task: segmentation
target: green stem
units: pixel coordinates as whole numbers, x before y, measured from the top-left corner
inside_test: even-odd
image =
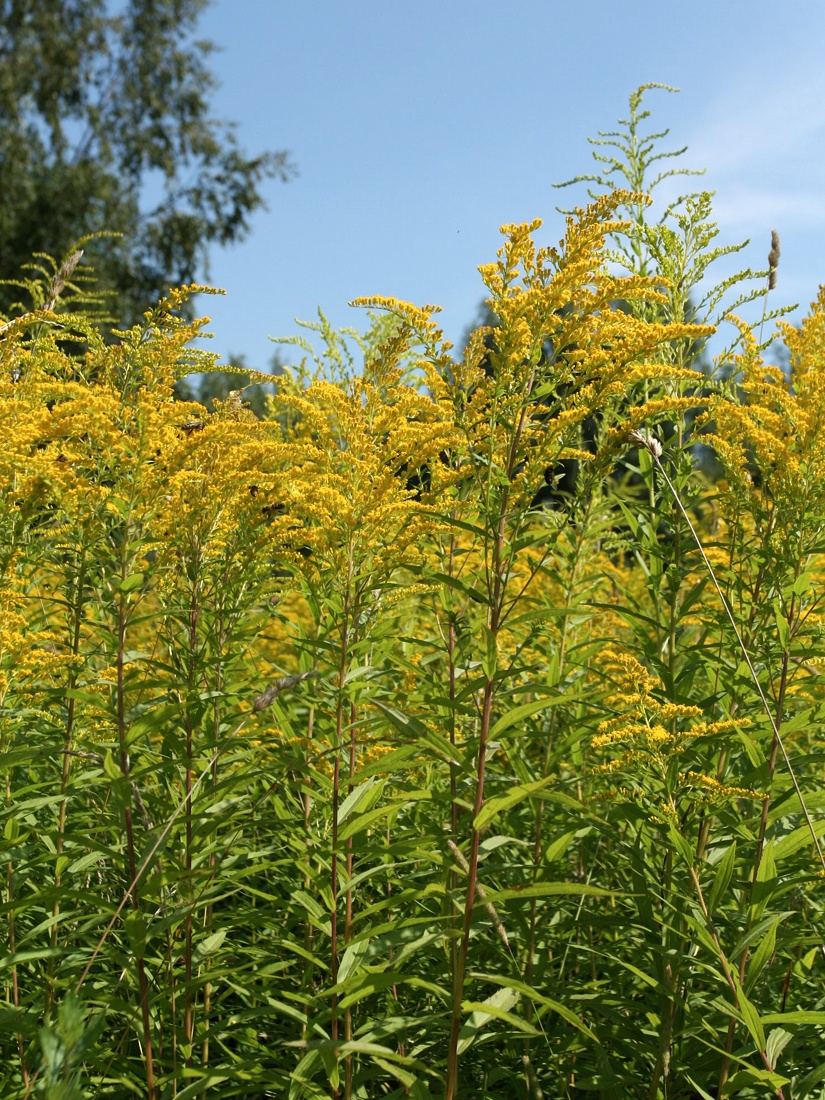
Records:
[[[461,1019],[461,1009],[477,880],[480,831],[473,823],[464,910],[463,932],[458,954],[451,1009],[451,1028],[448,1052],[447,1077],[445,1100],[454,1100],[458,1094],[458,1043]],[[478,757],[476,791],[474,810],[474,822],[483,806],[486,750],[491,721],[494,692],[494,679],[488,676],[485,681]]]
[[[348,576],[342,617],[340,658],[339,662],[333,773],[332,808],[331,903],[331,980],[333,987],[337,986],[339,965],[338,950],[338,813],[340,797],[340,767],[343,744],[345,693],[344,686],[347,668],[350,597],[350,576]],[[339,1033],[338,1004],[339,994],[335,990],[331,996],[331,1039],[336,1043]],[[333,1089],[333,1100],[338,1100],[338,1087]]]
[[[44,1015],[48,1015],[54,998],[54,950],[57,944],[60,907],[60,890],[62,875],[62,855],[64,847],[68,799],[67,795],[74,735],[76,701],[73,692],[77,679],[76,659],[79,655],[82,619],[84,606],[83,593],[85,582],[85,547],[82,547],[76,581],[75,598],[72,610],[72,631],[70,651],[74,661],[68,673],[69,696],[67,706],[66,732],[64,742],[53,887],[55,895],[52,910],[52,926],[50,932],[50,947],[53,953],[48,962]]]
[[[125,661],[127,616],[126,595],[122,590],[118,597],[117,625],[118,631],[117,677],[117,721],[120,755],[120,768],[125,780],[125,802],[124,811],[128,858],[129,878],[132,885],[130,893],[133,910],[139,915],[141,909],[136,860],[136,853],[132,813],[132,798],[130,776],[130,762],[126,738],[125,701]],[[144,959],[144,949],[141,945],[136,954],[144,1046],[144,1058],[148,1100],[156,1099],[148,989]],[[124,562],[121,578],[121,584],[125,579],[128,572]]]

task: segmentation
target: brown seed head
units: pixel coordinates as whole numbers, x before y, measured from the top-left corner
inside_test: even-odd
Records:
[[[44,308],[47,310],[52,310],[56,303],[57,299],[65,287],[66,282],[71,276],[83,256],[83,250],[78,250],[71,255],[64,263],[55,275],[50,288],[49,297]]]

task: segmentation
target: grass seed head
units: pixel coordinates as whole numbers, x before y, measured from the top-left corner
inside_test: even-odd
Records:
[[[775,229],[771,229],[771,248],[768,255],[769,271],[769,289],[775,289],[777,278],[776,274],[781,253],[780,248],[780,241],[778,233]]]

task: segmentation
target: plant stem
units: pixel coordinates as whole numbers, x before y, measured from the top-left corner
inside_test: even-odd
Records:
[[[450,793],[450,820],[451,840],[457,846],[458,842],[457,765],[455,761],[456,737],[456,720],[455,711],[456,689],[456,633],[454,616],[449,614],[447,641],[449,711],[448,716],[449,738],[452,751],[449,767]],[[452,918],[452,934],[450,938],[450,971],[453,989],[456,983],[458,955],[458,911],[454,900],[458,887],[458,876],[456,870],[451,870],[449,878],[449,893]],[[452,579],[455,566],[456,538],[453,533],[450,539],[447,574]]]
[[[117,721],[120,755],[120,768],[125,780],[126,792],[124,810],[128,857],[129,874],[132,885],[130,892],[133,910],[139,915],[141,908],[137,878],[136,856],[131,803],[130,762],[126,739],[125,702],[125,662],[127,615],[127,595],[121,590],[118,596],[117,624],[118,632],[117,676]],[[153,1054],[147,980],[144,961],[144,948],[142,944],[136,954],[136,962],[138,974],[144,1045],[144,1057],[148,1100],[155,1100],[156,1094],[154,1077]],[[121,583],[126,579],[127,571],[125,561],[121,576]]]
[[[458,1086],[458,1045],[461,1017],[461,1009],[475,896],[476,892],[480,832],[473,823],[464,910],[463,933],[458,953],[453,991],[445,1100],[456,1100]],[[478,757],[474,820],[481,811],[483,804],[486,750],[491,721],[494,692],[494,679],[488,676],[485,681]]]
[[[9,954],[13,957],[16,951],[16,932],[15,923],[13,863],[10,858],[7,864],[8,943]],[[21,1069],[21,1074],[24,1085],[29,1086],[29,1076],[25,1061],[25,1046],[22,1033],[17,1032],[17,1046]],[[19,1010],[20,1004],[17,962],[11,966],[12,1000],[15,1010]],[[5,793],[7,809],[11,807],[11,780],[8,772],[6,776]]]
[[[351,565],[347,581],[342,618],[340,656],[338,674],[338,693],[336,709],[336,722],[334,752],[332,803],[331,912],[331,979],[333,987],[337,986],[339,965],[338,952],[338,813],[340,797],[340,767],[343,742],[345,693],[344,687],[347,670]],[[338,1008],[339,994],[335,990],[331,996],[331,1039],[337,1042],[339,1031]],[[338,1087],[333,1087],[333,1099],[338,1100]]]
[[[689,870],[706,925],[716,947],[719,959],[724,975],[732,996],[734,1006],[737,1011],[741,1011],[740,983],[736,980],[722,948],[715,929],[711,915],[707,907],[695,867],[691,866]],[[760,1057],[769,1072],[773,1072],[774,1068],[765,1050],[759,1050]],[[781,1100],[785,1100],[784,1094],[781,1088],[777,1088],[776,1094]]]
[[[782,757],[798,798],[822,868],[825,873],[825,859],[819,839],[778,726],[767,700],[747,649],[743,641],[732,612],[719,584],[714,571],[687,512],[677,492],[664,469],[655,451],[651,451],[658,467],[681,511],[693,536],[733,630],[766,714],[771,724],[775,740]]]
[[[346,862],[347,884],[345,902],[345,921],[344,940],[345,948],[351,943],[353,931],[353,896],[351,886],[354,857],[353,836],[348,836],[346,843]],[[350,734],[347,795],[353,790],[356,765],[356,706],[351,703],[349,716]],[[351,1100],[352,1090],[352,1055],[347,1055],[345,1067],[345,1100]],[[352,1039],[352,1019],[351,1010],[348,1006],[345,1010],[345,1040],[349,1043]],[[355,617],[357,623],[357,611]]]
[[[223,667],[222,660],[226,638],[223,612],[218,617],[216,636],[217,659],[215,673],[215,697],[213,703],[212,725],[213,733],[213,749],[218,745],[220,736],[221,708],[221,693],[223,689]],[[209,1035],[212,985],[208,975],[211,968],[211,956],[204,961],[204,970],[206,977],[204,985],[202,1017],[203,1022],[202,1066],[206,1070],[209,1059]],[[204,929],[206,937],[211,934],[213,919],[213,906],[211,902],[207,905],[204,920]],[[218,768],[217,758],[213,757],[211,772],[211,789],[213,797],[217,788]],[[214,849],[209,856],[209,882],[211,886],[215,874],[216,862]],[[213,833],[212,844],[217,834]]]
[[[193,711],[196,689],[196,666],[198,641],[199,599],[199,587],[197,578],[193,586],[188,620],[187,679],[187,691],[184,710],[186,739],[185,784],[186,809],[185,814],[185,854],[184,859],[187,888],[187,906],[184,929],[185,942],[184,947],[185,980],[184,995],[184,1034],[186,1046],[184,1062],[187,1070],[192,1064],[194,1030],[193,989],[193,920],[194,898],[193,871],[193,825],[192,800],[194,722]],[[197,550],[193,567],[197,571]]]
[[[75,700],[73,692],[77,679],[76,664],[72,664],[68,674],[69,693],[63,755],[53,887],[55,894],[52,910],[52,925],[50,933],[50,947],[53,953],[57,945],[60,904],[60,890],[62,874],[62,856],[65,840],[65,831],[68,799],[67,795],[70,771],[75,719]],[[83,592],[85,581],[85,546],[80,552],[80,561],[76,578],[75,599],[72,611],[72,632],[70,651],[73,658],[78,658],[84,601]],[[44,1016],[49,1014],[54,995],[54,971],[55,959],[53,954],[49,961],[47,971]]]

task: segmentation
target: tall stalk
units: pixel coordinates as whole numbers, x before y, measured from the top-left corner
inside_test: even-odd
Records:
[[[13,861],[9,858],[6,869],[6,888],[8,912],[8,942],[9,954],[14,957],[16,950],[16,941],[14,879],[14,872]],[[22,1079],[25,1086],[29,1087],[29,1076],[25,1059],[25,1041],[21,1032],[17,1030],[16,1039]],[[11,969],[12,1003],[17,1012],[20,1008],[20,995],[17,963],[13,962]],[[5,795],[6,807],[10,811],[12,804],[11,777],[7,771],[5,786]]]
[[[693,537],[735,636],[765,713],[771,725],[773,734],[769,765],[769,789],[772,784],[779,755],[781,755],[799,801],[820,865],[825,873],[825,857],[814,825],[780,731],[788,680],[789,652],[786,645],[784,650],[776,702],[776,714],[772,711],[732,611],[694,527],[677,491],[661,463],[661,446],[656,439],[634,432],[631,437],[635,443],[648,449]],[[768,815],[768,798],[763,806],[751,881],[751,894],[752,898],[763,851]],[[736,1020],[731,1016],[729,1023],[718,1090],[720,1097],[728,1075]],[[747,952],[743,952],[743,957],[740,963],[740,985],[747,966]],[[726,975],[734,991],[734,1003],[738,1008],[738,994],[726,970]],[[790,635],[794,604],[792,597],[788,630]],[[800,554],[796,554],[795,571],[799,576]],[[770,1068],[764,1053],[760,1053]]]
[[[451,840],[458,845],[458,816],[457,793],[458,766],[455,759],[456,753],[456,633],[454,616],[450,613],[448,622],[447,645],[448,673],[448,695],[449,707],[448,722],[451,757],[449,768],[450,796],[450,822]],[[451,899],[451,906],[455,933],[450,936],[450,973],[453,989],[457,980],[458,950],[458,929],[455,925],[457,910]],[[447,575],[452,578],[454,573],[456,548],[456,538],[453,533],[450,538]],[[452,868],[449,880],[449,896],[453,900],[458,888],[458,873]]]
[[[221,705],[220,693],[223,687],[223,670],[221,658],[224,642],[223,616],[219,616],[217,627],[218,653],[215,678],[215,697],[213,703],[212,721],[213,735],[213,749],[218,746],[220,739]],[[211,955],[204,960],[205,981],[204,985],[202,1015],[203,1026],[202,1064],[204,1069],[209,1065],[209,1033],[210,1025],[212,984],[209,978],[209,972],[211,968]],[[205,909],[204,926],[206,936],[211,935],[213,920],[213,906],[211,900]],[[211,792],[214,797],[217,786],[218,774],[218,761],[216,756],[212,762],[211,777]],[[214,849],[209,855],[208,874],[210,886],[214,878],[216,865]],[[214,832],[211,839],[214,846],[215,838]]]
[[[338,674],[333,772],[332,807],[331,905],[331,979],[333,987],[337,986],[339,963],[338,920],[339,879],[338,872],[339,845],[338,840],[338,814],[340,798],[340,769],[344,740],[345,683],[349,650],[349,620],[351,592],[352,564],[350,557],[348,568],[341,624],[341,635]],[[331,998],[331,1038],[335,1043],[339,1037],[338,992],[334,988]],[[339,1091],[337,1085],[333,1089],[333,1100],[338,1100]]]
[[[472,830],[462,935],[457,955],[455,979],[453,985],[451,1012],[451,1027],[449,1041],[445,1100],[453,1100],[458,1094],[458,1044],[461,1021],[461,1008],[466,970],[474,902],[476,896],[480,831],[473,825]],[[488,676],[484,684],[474,806],[474,820],[480,814],[484,799],[485,762],[494,698],[494,679]],[[491,625],[491,634],[496,635]]]
[[[567,599],[558,651],[558,669],[556,686],[563,683],[566,667],[569,626],[571,617],[569,613],[577,585],[590,505],[577,530],[573,563],[568,580]],[[526,985],[532,985],[535,964],[538,899],[531,898],[524,975]],[[545,804],[542,799],[537,806],[535,830],[533,840],[531,881],[535,884],[539,872],[542,854],[544,811]],[[557,713],[555,706],[550,717],[543,756],[541,778],[548,775],[554,745]],[[536,1096],[541,1094],[530,1056],[531,1042],[529,1037],[525,1037],[523,1058],[525,1069],[525,1079],[529,1094]],[[527,1001],[525,1016],[529,1024],[532,1017],[532,1002]]]
[[[81,544],[79,564],[75,578],[74,600],[70,607],[71,614],[70,627],[71,632],[70,653],[73,659],[68,672],[68,694],[66,724],[64,739],[55,859],[54,886],[54,899],[52,909],[52,925],[50,933],[50,947],[52,951],[47,970],[44,1015],[48,1016],[54,995],[54,952],[57,944],[60,907],[60,890],[62,875],[62,857],[65,840],[65,832],[68,800],[67,796],[74,738],[76,700],[74,693],[77,681],[77,659],[79,655],[84,606],[83,594],[86,580],[86,546]]]
[[[193,824],[192,799],[194,736],[193,708],[196,691],[198,632],[200,591],[198,577],[198,554],[196,546],[193,562],[195,576],[188,613],[187,648],[187,691],[184,708],[186,741],[185,746],[185,839],[184,868],[187,887],[186,913],[184,928],[184,961],[185,973],[184,1006],[185,1065],[188,1070],[192,1063],[194,1032],[193,986],[193,926],[195,902],[193,876]]]
[[[127,743],[125,709],[125,661],[127,621],[127,595],[122,589],[129,572],[124,558],[117,604],[117,722],[120,762],[120,769],[125,780],[124,811],[132,911],[139,915],[141,911],[132,810],[132,789],[130,779],[130,760]],[[153,1051],[147,979],[144,958],[144,945],[140,943],[136,955],[144,1046],[144,1061],[148,1100],[155,1100],[156,1096],[153,1057]]]
[[[353,932],[353,894],[351,884],[353,876],[354,846],[352,836],[348,836],[346,842],[346,866],[347,884],[345,898],[345,920],[344,941],[345,949],[351,943]],[[351,703],[349,715],[349,749],[347,795],[351,793],[354,787],[354,779],[356,768],[356,756],[357,746],[356,723],[357,712],[355,704]],[[352,1092],[352,1058],[348,1053],[345,1066],[345,1100],[351,1100]],[[345,1040],[349,1042],[353,1039],[351,1007],[345,1009]],[[357,596],[354,611],[354,620],[357,624]]]

